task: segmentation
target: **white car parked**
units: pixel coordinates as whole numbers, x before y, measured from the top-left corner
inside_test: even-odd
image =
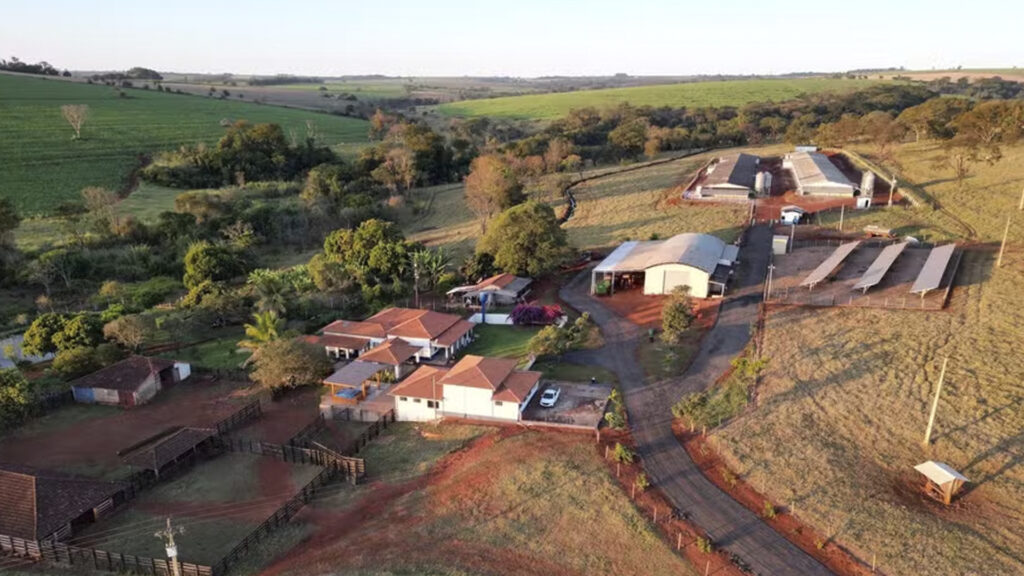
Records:
[[[549,408],[555,405],[560,396],[560,388],[548,388],[543,392],[539,402],[541,407]]]

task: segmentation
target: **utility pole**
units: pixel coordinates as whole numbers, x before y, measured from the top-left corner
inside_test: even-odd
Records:
[[[890,191],[888,201],[888,207],[891,207],[893,204],[893,198],[897,185],[897,178],[895,174],[894,174],[893,178],[890,184]]]
[[[945,374],[948,361],[948,357],[946,357],[943,362],[939,380],[930,414],[923,445],[926,446],[930,445],[930,439],[936,414]]]
[[[1010,228],[1011,221],[1011,217],[1008,215],[1006,225],[997,261],[996,268],[1001,267],[1002,262],[1008,237],[1008,233]]]
[[[181,576],[180,567],[178,561],[178,552],[174,538],[175,534],[185,534],[184,527],[172,527],[170,517],[167,517],[166,530],[157,531],[153,536],[165,540],[166,553],[170,561],[171,569],[171,576]]]
[[[845,209],[845,204],[841,206],[841,212],[839,224],[839,232],[843,232],[843,228]]]
[[[1021,197],[1020,200],[1018,208],[1019,211],[1024,211],[1024,189],[1022,189]]]

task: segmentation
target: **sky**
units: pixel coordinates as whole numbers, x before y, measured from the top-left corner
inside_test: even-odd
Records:
[[[1024,2],[1017,0],[879,0],[804,2],[764,0],[632,0],[604,1],[515,0],[508,2],[457,0],[332,0],[248,1],[223,0],[156,2],[133,0],[36,0],[5,5],[0,23],[0,57],[16,56],[30,62],[46,60],[61,70],[119,70],[138,65],[163,71],[253,74],[443,76],[647,75],[764,74],[904,66],[908,69],[1024,67],[1024,42],[1019,41],[1019,23],[1024,21]]]

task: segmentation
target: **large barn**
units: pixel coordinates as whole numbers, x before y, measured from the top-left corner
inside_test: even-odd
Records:
[[[859,191],[858,186],[848,179],[839,168],[826,155],[816,152],[802,152],[798,151],[786,155],[783,161],[783,168],[790,170],[793,174],[797,185],[798,192],[802,195],[841,196],[851,197],[856,196]]]
[[[139,356],[133,356],[71,382],[71,387],[76,401],[82,403],[95,403],[130,407],[143,404],[149,401],[162,389],[188,378],[191,370],[189,364],[165,359]]]
[[[723,295],[733,264],[737,261],[738,247],[727,244],[717,237],[705,234],[685,233],[660,241],[631,241],[622,244],[598,265],[592,273],[591,293],[613,293],[618,290],[642,287],[644,295],[670,294],[678,286],[688,287],[691,295],[700,298]]]
[[[723,197],[747,199],[756,193],[755,186],[760,158],[754,155],[743,153],[722,156],[708,165],[696,188],[696,197]]]

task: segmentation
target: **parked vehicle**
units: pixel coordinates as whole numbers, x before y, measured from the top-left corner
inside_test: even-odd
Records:
[[[560,388],[549,388],[543,392],[539,403],[541,407],[549,408],[554,406],[560,397]]]

